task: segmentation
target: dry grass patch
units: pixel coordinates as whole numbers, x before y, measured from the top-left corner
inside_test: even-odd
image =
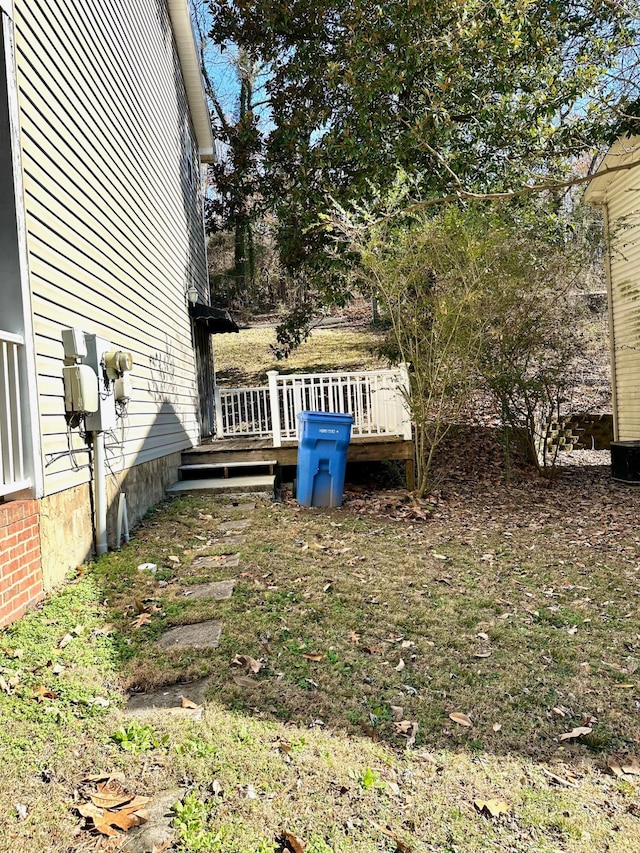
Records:
[[[286,373],[366,370],[387,366],[374,354],[382,341],[382,334],[375,331],[318,328],[313,331],[310,338],[294,351],[288,359],[278,361],[270,347],[275,343],[275,330],[271,327],[242,329],[238,334],[216,336],[214,343],[214,352],[217,380],[220,385],[247,387],[266,383],[266,374],[270,369]]]

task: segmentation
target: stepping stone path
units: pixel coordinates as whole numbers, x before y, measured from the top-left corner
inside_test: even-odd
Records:
[[[158,643],[164,649],[175,649],[194,648],[199,649],[214,648],[218,646],[222,630],[222,622],[215,620],[208,620],[199,623],[184,625],[170,629],[160,636]]]
[[[165,849],[161,846],[170,838],[174,838],[175,832],[171,824],[174,816],[171,811],[173,805],[182,800],[187,792],[185,788],[176,788],[159,794],[149,803],[145,806],[145,810],[148,814],[148,821],[144,824],[129,831],[119,845],[117,849],[131,853],[149,853],[157,849]]]
[[[219,541],[226,546],[232,547],[236,547],[243,544],[247,539],[243,536],[232,536],[227,534]]]
[[[205,678],[194,682],[169,686],[153,692],[132,695],[127,702],[127,714],[138,717],[147,717],[162,713],[193,720],[200,719],[211,679]],[[160,793],[146,808],[149,813],[149,819],[147,823],[127,834],[121,848],[129,853],[149,853],[155,849],[162,849],[162,845],[173,836],[171,807],[183,798],[186,792],[183,788]],[[211,619],[198,623],[174,627],[162,634],[157,641],[159,646],[165,649],[176,649],[191,648],[202,649],[217,648],[224,625],[220,620]],[[232,578],[224,580],[186,586],[182,590],[185,597],[196,600],[222,601],[231,598],[236,580]],[[220,568],[233,568],[239,565],[239,554],[201,556],[193,561],[192,566],[196,570]],[[223,534],[221,541],[226,545],[241,545],[245,537],[228,534],[244,530],[251,525],[250,519],[231,519],[219,524],[216,531]],[[255,510],[256,503],[239,503],[224,507],[231,512]],[[183,698],[195,704],[196,708],[182,708]]]
[[[235,579],[230,579],[221,581],[202,584],[191,585],[185,588],[183,592],[183,596],[193,600],[210,599],[220,601],[229,599],[232,595],[235,583]]]
[[[231,555],[212,555],[200,557],[193,561],[192,568],[197,569],[206,568],[227,567],[234,568],[239,565],[239,554],[233,554]]]
[[[246,511],[252,511],[256,509],[256,504],[247,502],[247,503],[230,504],[224,508],[231,512]]]
[[[231,520],[220,523],[217,528],[218,531],[236,531],[243,530],[249,527],[251,523],[251,519],[240,519],[236,520]]]
[[[127,712],[135,716],[147,716],[159,710],[170,711],[172,715],[190,718],[198,718],[201,713],[201,707],[194,709],[182,708],[182,698],[189,699],[198,706],[203,706],[206,692],[210,684],[210,678],[204,678],[196,681],[184,684],[176,684],[143,694],[135,694],[130,697],[127,704]]]

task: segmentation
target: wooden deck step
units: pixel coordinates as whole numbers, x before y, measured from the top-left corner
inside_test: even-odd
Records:
[[[203,478],[212,478],[217,476],[225,478],[235,477],[244,473],[249,474],[265,474],[274,475],[278,460],[268,459],[270,460],[259,460],[215,462],[211,461],[205,462],[182,464],[179,468],[179,480],[189,480]]]
[[[221,493],[269,493],[273,495],[275,491],[275,475],[271,474],[264,475],[238,476],[229,478],[219,477],[182,480],[169,487],[166,491],[168,496],[174,495]]]

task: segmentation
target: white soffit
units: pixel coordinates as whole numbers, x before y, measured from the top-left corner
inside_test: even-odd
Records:
[[[196,137],[201,161],[206,163],[214,162],[214,144],[208,107],[202,78],[194,33],[187,0],[167,0],[170,17]]]
[[[594,178],[589,184],[584,197],[586,201],[592,204],[601,204],[605,202],[607,191],[612,182],[618,177],[626,172],[624,169],[600,175],[602,171],[614,167],[640,164],[640,135],[630,137],[626,136],[620,138],[612,145],[602,161]]]

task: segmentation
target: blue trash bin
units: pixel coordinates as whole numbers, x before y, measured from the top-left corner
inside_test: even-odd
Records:
[[[303,506],[336,507],[341,506],[347,459],[347,449],[349,444],[353,417],[347,414],[304,411],[298,414],[299,428],[299,441],[297,465],[297,502]]]

